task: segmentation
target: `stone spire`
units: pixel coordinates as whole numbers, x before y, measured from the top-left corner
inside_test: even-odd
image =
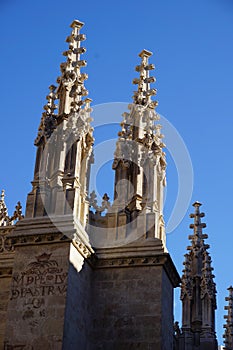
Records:
[[[207,225],[200,220],[206,215],[200,211],[201,203],[195,202],[193,205],[195,209],[194,213],[189,216],[194,219],[194,223],[189,226],[193,230],[193,234],[189,236],[192,245],[188,246],[189,253],[185,254],[185,258],[181,289],[182,311],[182,340],[187,347],[183,349],[190,349],[187,344],[193,344],[193,346],[204,346],[208,346],[208,349],[217,349],[215,330],[216,289],[214,281],[214,275],[212,274],[211,259],[208,251],[209,245],[205,244],[205,239],[207,239],[209,235],[203,233],[203,229]],[[197,349],[201,348],[203,347],[197,347]]]
[[[151,102],[151,96],[156,95],[157,92],[156,89],[152,89],[150,88],[150,84],[155,82],[156,81],[155,77],[151,76],[152,77],[149,76],[150,70],[154,70],[155,68],[154,64],[149,64],[149,58],[152,54],[153,53],[149,51],[144,49],[139,55],[141,59],[141,64],[136,66],[135,69],[140,74],[139,78],[135,78],[132,83],[138,86],[138,90],[134,92],[134,96],[133,97],[135,104],[144,105],[152,104],[151,105],[152,108],[157,106],[157,101],[155,101]]]
[[[74,20],[71,25],[72,30],[66,41],[69,45],[69,49],[62,54],[68,59],[60,65],[61,73],[57,81],[60,86],[50,85],[50,92],[47,97],[47,103],[44,108],[35,144],[37,147],[37,152],[32,192],[29,193],[27,202],[26,217],[45,216],[49,213],[59,215],[71,213],[84,224],[86,223],[89,205],[86,199],[88,190],[89,180],[89,171],[91,160],[93,137],[93,129],[90,124],[92,120],[91,115],[92,110],[90,104],[92,100],[86,97],[89,93],[84,86],[84,81],[88,78],[87,74],[81,72],[82,67],[86,67],[86,61],[81,59],[81,55],[87,51],[81,44],[86,38],[80,31],[84,24],[78,20]]]
[[[69,45],[69,49],[62,54],[67,57],[67,61],[61,64],[61,76],[56,80],[59,84],[57,93],[60,101],[59,106],[59,113],[60,117],[64,117],[68,115],[72,111],[77,111],[84,102],[82,98],[88,95],[88,92],[84,86],[84,82],[88,77],[88,75],[84,73],[81,73],[81,68],[87,65],[86,61],[81,59],[81,55],[86,52],[86,48],[82,47],[81,44],[86,38],[85,34],[80,34],[80,31],[84,24],[78,20],[74,20],[71,25],[72,31],[66,40]]]
[[[233,348],[233,287],[231,286],[228,288],[229,292],[229,296],[224,299],[229,302],[227,306],[225,306],[225,310],[227,310],[227,315],[223,316],[226,320],[226,324],[224,325],[225,331],[223,336],[224,338],[224,350],[232,350]]]
[[[45,143],[59,123],[72,112],[78,112],[80,108],[87,101],[83,97],[87,96],[88,92],[84,86],[84,82],[89,76],[85,73],[81,73],[81,68],[86,66],[86,61],[80,59],[82,54],[86,52],[85,48],[81,46],[82,41],[86,40],[86,36],[84,34],[80,34],[80,30],[84,24],[78,20],[74,20],[71,25],[72,30],[71,34],[67,37],[66,42],[69,43],[69,49],[62,54],[67,57],[67,61],[61,64],[61,76],[56,79],[59,84],[58,89],[54,84],[49,87],[50,92],[46,97],[48,102],[44,107],[44,111],[42,115],[37,137],[35,141],[35,145],[38,146],[41,142]],[[58,114],[54,113],[58,107],[56,103],[57,98],[59,101],[59,105]]]
[[[166,181],[166,166],[165,153],[162,151],[165,146],[162,140],[161,125],[155,124],[160,118],[155,109],[158,104],[157,101],[152,101],[151,97],[156,94],[156,90],[151,88],[150,84],[155,82],[155,78],[149,76],[149,72],[154,69],[154,65],[149,63],[149,57],[153,54],[147,50],[143,50],[139,55],[141,59],[140,65],[136,66],[136,71],[139,72],[139,78],[134,79],[133,83],[137,85],[138,89],[134,92],[133,103],[129,105],[129,112],[123,113],[123,118],[114,156],[113,168],[115,172],[114,200],[113,207],[122,213],[127,212],[127,220],[132,221],[140,214],[147,215],[145,222],[145,227],[140,229],[142,235],[159,238],[165,246],[165,233],[163,215],[163,192]],[[146,223],[149,219],[150,224]],[[146,227],[149,227],[148,231]]]

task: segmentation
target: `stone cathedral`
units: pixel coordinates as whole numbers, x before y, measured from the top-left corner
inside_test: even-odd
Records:
[[[115,174],[113,202],[105,192],[102,202],[98,204],[96,193],[88,191],[91,166],[94,160],[91,100],[84,85],[88,75],[82,71],[87,62],[80,57],[86,51],[82,44],[86,36],[80,32],[84,24],[76,19],[71,25],[71,33],[66,40],[69,46],[64,55],[67,61],[61,64],[61,73],[57,80],[58,86],[51,85],[35,142],[37,151],[31,192],[27,196],[25,216],[19,201],[12,216],[8,214],[3,190],[0,201],[0,348],[7,350],[60,350],[119,350],[124,349],[179,350],[217,350],[215,327],[216,293],[206,235],[203,231],[205,224],[201,221],[205,214],[200,211],[201,203],[195,202],[190,226],[193,231],[189,238],[191,243],[185,256],[183,275],[180,277],[166,247],[165,225],[163,217],[163,194],[166,183],[166,164],[161,127],[158,123],[159,116],[156,110],[157,102],[152,99],[157,91],[149,86],[156,80],[150,73],[155,67],[149,60],[152,53],[144,49],[139,55],[138,76],[133,82],[137,87],[128,111],[123,114],[115,150],[112,167]],[[233,288],[230,286],[225,329],[225,349],[233,349]],[[176,287],[181,287],[182,326],[173,320],[173,292]]]

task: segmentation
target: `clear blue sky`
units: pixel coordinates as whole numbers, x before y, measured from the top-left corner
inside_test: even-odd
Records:
[[[35,155],[35,150],[33,145],[49,85],[56,82],[60,63],[65,60],[61,53],[68,48],[65,39],[70,32],[69,24],[76,18],[86,23],[83,31],[87,36],[86,46],[88,50],[86,56],[88,63],[86,71],[89,75],[87,86],[94,104],[110,102],[130,102],[134,86],[130,83],[136,75],[134,68],[138,61],[137,55],[144,47],[154,52],[152,61],[156,66],[156,72],[159,106],[157,110],[174,125],[184,140],[191,156],[194,172],[194,185],[192,201],[198,200],[204,204],[202,208],[206,213],[208,241],[215,271],[218,294],[217,329],[219,339],[222,334],[224,299],[227,293],[226,288],[233,283],[232,268],[233,264],[232,211],[233,186],[232,182],[233,168],[232,162],[233,136],[232,106],[233,96],[233,6],[232,0],[198,0],[194,1],[150,0],[145,2],[139,1],[71,1],[58,1],[0,0],[0,12],[1,62],[0,68],[1,84],[1,159],[0,186],[6,190],[6,200],[11,212],[19,199],[25,206],[26,194],[30,191]],[[180,273],[182,269],[183,255],[188,244],[189,225],[190,221],[187,212],[185,218],[177,229],[168,235],[168,248]],[[165,213],[169,216],[177,191],[177,177],[172,159],[168,158],[168,186]],[[180,307],[176,306],[175,314],[179,319]],[[189,212],[193,210],[190,202]]]

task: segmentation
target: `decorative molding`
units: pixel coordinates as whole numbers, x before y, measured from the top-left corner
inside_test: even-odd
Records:
[[[179,286],[180,282],[180,278],[178,273],[175,267],[169,254],[168,253],[156,254],[149,255],[139,251],[135,252],[129,252],[127,257],[117,257],[111,256],[107,258],[99,257],[98,254],[98,249],[96,254],[92,254],[88,260],[88,261],[94,269],[117,268],[145,267],[146,266],[163,266],[166,271],[168,276],[174,287]],[[106,252],[107,254],[108,249],[107,247]],[[124,247],[121,248],[124,249]]]
[[[14,250],[14,246],[13,246],[11,238],[7,235],[9,234],[1,233],[0,231],[0,253],[13,252]]]
[[[14,236],[12,234],[11,240],[12,244],[15,248],[17,246],[34,245],[46,244],[55,243],[62,243],[65,241],[71,242],[71,239],[66,236],[62,233],[49,233],[45,234],[40,234],[36,235],[34,234],[30,235]]]
[[[108,197],[107,193],[104,194],[102,198],[102,202],[100,206],[98,205],[97,200],[97,196],[95,192],[96,191],[92,191],[88,199],[90,205],[90,209],[92,207],[94,208],[96,212],[94,213],[99,214],[100,214],[106,210],[109,210],[111,207],[111,203],[109,201],[110,198]]]
[[[72,242],[74,246],[79,252],[83,257],[87,259],[90,258],[93,253],[93,250],[90,249],[90,247],[88,247],[82,242],[81,241],[77,236],[72,240]]]

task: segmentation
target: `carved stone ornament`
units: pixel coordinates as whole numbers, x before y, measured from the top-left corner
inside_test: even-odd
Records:
[[[38,146],[41,142],[46,142],[48,138],[49,139],[57,125],[57,116],[55,112],[57,108],[57,106],[55,102],[57,98],[56,90],[56,86],[52,85],[49,88],[50,92],[47,96],[46,98],[48,102],[47,103],[44,107],[44,111],[45,110],[42,114],[42,116],[39,128],[37,137],[34,143]]]
[[[71,137],[73,142],[75,141],[79,141],[84,135],[89,135],[87,139],[85,139],[86,145],[86,147],[90,148],[93,145],[94,139],[92,135],[93,131],[93,126],[92,128],[91,123],[93,120],[90,114],[92,112],[92,108],[90,107],[91,99],[87,98],[84,102],[84,108],[83,108],[79,110],[74,109],[68,119],[66,127],[64,134],[64,140],[68,141],[67,140]]]
[[[106,210],[109,210],[111,207],[111,205],[109,201],[109,198],[106,192],[102,198],[102,202],[100,206],[98,205],[97,200],[97,196],[94,190],[90,194],[89,199],[90,207],[93,207],[95,209],[96,213],[98,213],[100,214]]]
[[[22,207],[20,203],[21,202],[18,202],[15,208],[15,210],[12,216],[9,216],[8,214],[8,210],[5,203],[5,192],[6,191],[2,190],[0,202],[0,227],[2,226],[6,226],[13,225],[18,221],[23,219],[24,217],[22,214]]]
[[[191,274],[191,273],[190,254],[185,254],[185,262],[183,263],[185,267],[184,266],[183,274],[181,280],[181,300],[183,300],[186,295],[189,299],[191,299],[193,298],[193,280]]]

